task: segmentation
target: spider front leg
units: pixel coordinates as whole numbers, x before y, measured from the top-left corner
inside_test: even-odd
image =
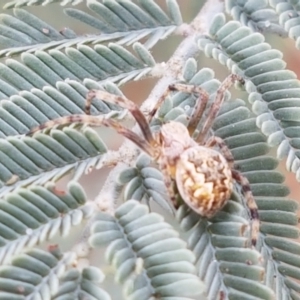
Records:
[[[170,87],[170,85],[166,91],[165,89],[165,91],[160,97],[157,101],[154,107],[150,112],[148,118],[148,120],[147,120],[149,124],[150,124],[157,111],[164,101],[168,96],[169,95],[171,91]]]
[[[190,94],[197,94],[199,95],[194,109],[188,125],[188,130],[190,134],[191,135],[192,135],[196,128],[205,110],[207,103],[209,99],[209,95],[205,90],[200,87],[195,86],[193,85],[189,85],[176,83],[176,84],[169,85],[169,87],[168,88],[158,100],[155,106],[149,114],[148,122],[150,123],[152,120],[157,111],[162,104],[163,102],[168,96],[171,91],[179,91]]]
[[[153,136],[149,125],[145,117],[141,111],[136,104],[132,101],[123,96],[116,95],[100,90],[91,90],[87,95],[86,102],[86,106],[85,110],[88,114],[90,111],[90,107],[92,99],[96,97],[102,100],[116,104],[123,108],[128,109],[135,119],[139,126],[141,130],[144,137],[149,144],[156,147],[156,142]]]
[[[203,126],[197,138],[195,139],[197,143],[202,143],[213,124],[219,112],[224,100],[225,94],[226,91],[237,81],[242,82],[240,83],[244,84],[244,80],[241,76],[234,74],[230,74],[221,84],[216,93],[215,99],[208,113],[206,121]]]
[[[235,179],[237,183],[241,185],[243,193],[246,199],[246,204],[250,214],[251,222],[251,243],[254,248],[256,245],[259,233],[260,228],[260,224],[257,204],[251,191],[250,184],[247,178],[238,171],[233,169],[234,158],[230,150],[225,143],[223,139],[215,136],[212,136],[205,144],[206,147],[213,147],[216,145],[218,146],[220,151],[227,161],[231,169],[233,179]]]
[[[196,86],[192,85],[178,84],[174,84],[169,86],[169,89],[179,91],[190,94],[197,94],[198,96],[195,106],[188,125],[188,130],[190,135],[192,135],[196,129],[202,116],[204,112],[209,99],[209,95],[203,88]]]
[[[38,131],[40,131],[47,128],[51,128],[58,125],[62,125],[66,124],[77,123],[87,124],[93,126],[103,126],[110,127],[116,130],[120,134],[130,140],[145,152],[151,156],[153,156],[155,152],[152,146],[146,141],[140,137],[135,133],[122,125],[116,121],[112,119],[107,119],[102,116],[80,115],[70,115],[53,120],[49,121],[34,128],[26,135],[31,135]]]

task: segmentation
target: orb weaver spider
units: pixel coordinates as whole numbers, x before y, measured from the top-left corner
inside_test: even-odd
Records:
[[[87,96],[85,109],[86,115],[72,115],[59,118],[45,123],[31,130],[30,135],[37,131],[57,125],[72,123],[86,123],[93,126],[98,126],[102,125],[113,128],[119,133],[134,143],[156,161],[163,175],[165,185],[172,203],[176,208],[176,196],[173,185],[174,180],[180,195],[183,200],[190,208],[203,217],[211,218],[226,204],[230,197],[233,189],[233,180],[240,184],[245,197],[251,220],[251,244],[255,248],[259,232],[259,222],[258,209],[247,179],[238,171],[233,168],[234,159],[229,149],[221,138],[214,136],[207,138],[209,132],[223,102],[225,93],[236,81],[245,82],[240,76],[231,73],[223,82],[218,89],[213,103],[210,108],[202,128],[196,137],[192,137],[206,108],[209,96],[205,90],[197,86],[181,84],[172,84],[160,98],[147,119],[135,103],[122,96],[114,95],[102,90],[91,90]],[[152,134],[149,124],[168,94],[173,90],[200,95],[186,128],[182,123],[171,121],[162,125],[158,133]],[[103,116],[90,116],[91,101],[96,97],[105,101],[114,103],[130,111],[142,131],[143,138],[131,130],[123,126],[113,119],[107,119]],[[213,149],[216,145],[220,151]]]

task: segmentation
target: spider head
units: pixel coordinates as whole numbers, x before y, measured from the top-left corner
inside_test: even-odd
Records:
[[[170,121],[162,126],[159,134],[161,149],[161,155],[166,159],[168,166],[170,176],[173,178],[175,177],[175,168],[176,162],[180,159],[180,155],[187,149],[195,145],[195,141],[191,138],[187,129],[183,124],[174,121]]]
[[[160,137],[162,146],[166,148],[171,148],[175,149],[179,148],[183,150],[192,146],[193,141],[190,136],[187,128],[181,123],[173,121],[171,121],[161,126]]]

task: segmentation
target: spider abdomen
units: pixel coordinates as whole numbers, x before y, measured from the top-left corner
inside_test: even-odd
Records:
[[[185,150],[181,155],[176,165],[176,182],[178,190],[182,198],[190,208],[202,216],[210,218],[224,206],[231,195],[233,186],[232,179],[232,173],[227,161],[218,151],[202,146],[196,146]]]

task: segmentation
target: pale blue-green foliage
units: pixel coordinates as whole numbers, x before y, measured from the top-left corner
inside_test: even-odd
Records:
[[[163,182],[163,177],[160,171],[150,166],[151,160],[149,156],[145,154],[141,154],[138,158],[135,164],[135,167],[125,169],[123,172],[121,172],[117,180],[120,186],[126,185],[124,192],[124,199],[146,200],[147,202],[151,199],[166,209],[172,212],[172,208],[166,200],[167,191]]]
[[[283,184],[284,176],[274,170],[278,164],[277,160],[268,155],[269,149],[264,136],[257,130],[255,118],[241,99],[227,100],[223,105],[213,126],[214,134],[224,139],[235,159],[235,165],[249,180],[252,192],[258,205],[261,222],[261,234],[259,242],[259,246],[264,258],[270,266],[266,275],[272,288],[273,276],[284,279],[285,275],[278,267],[281,261],[288,262],[280,256],[270,263],[268,258],[271,253],[277,253],[268,244],[281,239],[283,244],[288,240],[284,238],[299,238],[299,230],[295,227],[298,221],[296,213],[298,206],[296,202],[285,198],[289,193],[289,189]],[[264,275],[264,270],[260,263],[262,257],[257,257],[258,253],[254,253],[256,265],[245,275],[244,267],[241,263],[250,250],[245,248],[249,237],[249,231],[242,228],[250,228],[249,218],[236,195],[235,199],[230,200],[222,212],[218,213],[209,223],[203,220],[199,223],[199,216],[187,210],[185,206],[181,207],[177,217],[185,230],[190,230],[190,247],[195,253],[198,259],[199,275],[209,288],[209,299],[215,299],[217,294],[222,290],[224,285],[229,288],[231,297],[240,297],[245,293],[265,299],[272,299],[272,292],[260,283],[261,279]],[[169,202],[161,203],[161,199],[164,192],[161,173],[149,166],[150,162],[143,156],[138,159],[135,167],[124,170],[119,177],[119,183],[127,184],[124,190],[124,198],[140,200],[151,198],[165,208]],[[169,97],[162,106],[152,124],[152,128],[157,131],[162,124],[168,120],[181,121],[185,124],[197,97],[180,92]],[[212,102],[219,84],[213,77],[213,72],[209,69],[201,69],[198,73],[195,62],[191,59],[185,66],[190,70],[185,72],[192,83],[196,82],[211,95],[210,102]],[[216,272],[216,260],[223,266],[220,273]],[[283,280],[277,278],[280,289],[285,287],[281,284]],[[292,254],[288,251],[283,254],[291,258]],[[290,274],[293,278],[298,279],[298,275]],[[266,234],[274,235],[266,240]],[[229,256],[222,257],[223,252]],[[152,185],[147,184],[149,179]],[[231,266],[228,271],[227,265]],[[145,176],[145,171],[149,176]]]
[[[17,34],[30,35],[26,39],[32,43],[45,44],[49,46],[32,53],[36,49],[28,48],[26,53],[22,53],[26,49],[14,47],[14,55],[21,51],[21,62],[10,58],[0,65],[0,95],[2,99],[11,97],[7,100],[2,100],[2,105],[0,109],[1,123],[0,137],[4,137],[26,133],[34,127],[56,118],[72,114],[84,114],[85,98],[88,90],[103,88],[112,93],[123,94],[110,82],[101,86],[95,80],[104,80],[108,78],[120,84],[146,76],[156,65],[155,61],[148,50],[142,45],[134,42],[133,47],[136,56],[119,44],[97,45],[93,48],[80,44],[76,49],[72,47],[72,43],[65,45],[64,53],[57,49],[50,50],[49,41],[62,40],[57,31],[34,16],[23,10],[15,10],[16,17],[2,15],[3,24],[2,29],[7,38],[15,38],[19,43],[23,39]],[[41,135],[19,140],[3,141],[1,161],[1,176],[2,186],[11,185],[3,193],[18,186],[34,182],[43,183],[50,179],[55,179],[60,177],[71,170],[76,169],[75,178],[79,178],[84,172],[98,163],[101,156],[106,150],[102,142],[90,129],[81,133],[68,129],[64,132],[52,131],[52,138]],[[125,114],[115,105],[96,100],[92,104],[91,114],[105,113],[109,117],[115,117],[122,119]],[[167,1],[170,15],[179,18],[177,4],[173,1]],[[150,14],[161,9],[154,3],[148,5],[144,3],[142,8]],[[12,155],[22,155],[24,161],[21,166],[16,166],[14,162],[10,159]],[[10,152],[12,142],[19,145],[17,150]],[[9,44],[3,43],[6,48],[3,54],[13,54],[6,51]],[[129,9],[139,9],[129,3]],[[92,8],[98,4],[90,3]],[[46,143],[47,153],[43,151]],[[30,163],[28,159],[34,160],[34,164]],[[102,7],[104,13],[108,8]],[[46,29],[41,33],[40,28]],[[158,22],[150,23],[154,26]],[[105,1],[108,6],[110,1]],[[38,176],[43,172],[43,176]]]
[[[74,175],[78,176],[82,174],[88,166],[96,165],[106,151],[106,146],[93,129],[84,127],[79,130],[77,129],[68,127],[61,130],[52,129],[50,134],[38,133],[31,137],[11,137],[0,139],[0,185],[2,189],[0,193],[2,195],[19,186],[24,186],[34,182],[42,184],[52,179],[60,177],[74,169],[80,167]]]
[[[246,247],[248,239],[245,235],[244,227],[249,225],[247,213],[238,196],[236,194],[226,205],[224,209],[220,212],[209,222],[203,219],[199,223],[199,217],[184,206],[181,206],[177,212],[177,219],[181,222],[181,227],[185,230],[190,230],[188,241],[188,248],[192,250],[196,257],[196,266],[198,275],[204,282],[207,287],[207,299],[217,299],[218,295],[222,290],[228,289],[228,299],[241,299],[244,297],[256,297],[260,299],[273,299],[274,295],[271,287],[267,287],[261,282],[265,272],[263,265],[261,264],[262,258],[260,253]],[[247,260],[248,264],[244,264]]]
[[[98,85],[92,81],[104,80],[110,77],[112,81],[123,83],[129,80],[138,79],[142,76],[146,76],[152,69],[155,65],[155,61],[147,49],[139,43],[135,43],[133,47],[136,57],[123,47],[116,44],[111,43],[107,46],[101,45],[97,45],[93,48],[83,45],[78,45],[77,49],[73,48],[66,48],[64,53],[56,49],[50,50],[49,52],[41,51],[37,51],[33,54],[26,52],[21,55],[21,62],[13,59],[8,59],[3,63],[0,64],[1,97],[4,98],[12,96],[23,90],[29,91],[33,89],[32,93],[37,97],[43,97],[39,94],[35,95],[42,90],[46,95],[58,97],[62,97],[66,96],[74,98],[73,102],[80,102],[75,98],[80,98],[81,102],[91,85]],[[72,110],[72,105],[63,105]],[[63,95],[58,95],[56,90],[60,91]]]
[[[226,9],[227,13],[231,15],[235,20],[239,20],[241,23],[249,28],[253,31],[266,32],[270,32],[278,34],[282,36],[287,36],[286,32],[284,28],[278,24],[278,16],[276,12],[273,8],[269,6],[269,0],[225,0]]]
[[[64,237],[68,236],[71,229],[90,217],[93,213],[93,206],[86,204],[86,197],[83,190],[76,182],[69,184],[68,191],[58,190],[53,183],[48,183],[45,187],[34,185],[27,189],[23,188],[18,189],[12,193],[7,194],[0,204],[0,259],[1,263],[0,270],[0,299],[45,299],[67,299],[64,297],[81,296],[96,296],[92,299],[111,299],[106,293],[98,287],[99,277],[99,272],[90,268],[83,270],[82,274],[77,270],[73,270],[72,283],[69,276],[72,267],[76,262],[76,256],[74,252],[61,254],[57,246],[49,246],[50,253],[33,247],[51,239],[58,234]],[[23,250],[34,248],[25,252]],[[74,273],[78,274],[76,279]]]
[[[287,162],[287,169],[296,173],[297,180],[300,180],[299,159],[297,149],[299,149],[298,141],[299,121],[300,89],[300,83],[296,78],[296,74],[290,71],[285,69],[286,64],[282,59],[282,54],[280,51],[271,49],[270,45],[264,42],[264,36],[259,33],[252,33],[247,27],[241,26],[238,22],[232,21],[225,24],[225,20],[224,15],[218,15],[212,25],[210,32],[210,37],[203,37],[199,38],[199,47],[209,56],[219,60],[223,64],[233,71],[239,73],[246,78],[246,89],[249,94],[249,100],[253,105],[253,110],[258,116],[256,122],[264,134],[268,136],[268,143],[272,146],[278,146],[277,154],[278,158],[288,157]]]
[[[152,295],[158,294],[163,299],[173,299],[172,297],[183,299],[195,299],[194,297],[203,293],[203,286],[199,278],[195,275],[196,271],[193,264],[195,258],[191,251],[186,248],[186,243],[178,238],[179,234],[168,223],[164,222],[161,215],[154,213],[150,213],[146,205],[140,205],[137,201],[129,200],[115,211],[114,217],[103,213],[98,214],[92,228],[92,234],[90,238],[90,242],[92,246],[97,247],[110,244],[106,251],[106,258],[108,262],[114,266],[116,270],[115,279],[119,282],[124,283],[124,288],[123,292],[127,299],[137,300],[149,299]]]
[[[91,205],[87,205],[83,189],[75,182],[70,182],[68,192],[57,190],[54,183],[49,183],[45,186],[33,185],[28,188],[20,188],[6,195],[0,203],[0,217],[1,215],[0,226],[1,230],[0,235],[0,260],[1,264],[8,262],[12,257],[26,249],[34,246],[50,239],[54,236],[59,233],[64,237],[68,235],[72,227],[78,225],[85,219],[89,218],[93,214],[93,209]]]
[[[15,0],[7,2],[4,7],[6,9],[8,9],[16,7],[28,6],[41,5],[45,5],[53,3],[60,2],[60,5],[64,6],[65,5],[69,4],[76,5],[82,2],[84,0],[62,0],[64,1],[58,0]]]
[[[282,54],[271,49],[270,45],[266,44],[262,35],[250,31],[236,22],[223,23],[224,17],[220,14],[213,23],[210,33],[213,40],[206,38],[200,38],[199,44],[206,54],[215,58],[233,70],[245,76],[246,82],[246,89],[250,94],[249,99],[252,104],[253,111],[260,116],[256,119],[256,123],[268,137],[269,144],[274,145],[279,144],[278,155],[281,158],[288,153],[287,168],[299,173],[297,151],[297,136],[298,126],[297,108],[300,102],[299,84],[294,73],[284,69],[285,63],[281,60]],[[298,223],[295,211],[297,207],[296,203],[292,201],[287,201],[277,196],[285,197],[289,191],[281,184],[277,185],[284,180],[277,172],[275,176],[268,176],[269,171],[264,171],[261,177],[253,173],[249,180],[253,179],[256,183],[251,185],[251,189],[256,198],[259,209],[260,218],[263,222],[261,226],[261,232],[272,235],[264,238],[261,250],[264,258],[267,263],[266,284],[271,287],[275,286],[280,300],[295,294],[299,289],[299,285],[294,279],[298,280],[300,277],[294,266],[293,260],[295,251],[295,243],[279,237],[298,238],[300,232],[293,226]],[[246,164],[254,170],[259,166],[265,165],[264,169],[272,169],[276,166],[270,161],[265,159],[258,164]],[[277,251],[272,247],[281,243],[287,247],[280,246]],[[276,259],[272,262],[267,258],[270,254]],[[284,267],[280,267],[280,262],[284,263]],[[217,136],[219,131],[214,131]],[[242,166],[241,171],[245,171]],[[263,177],[267,181],[264,183]],[[270,183],[269,178],[273,178]]]
[[[93,0],[87,0],[87,6],[96,17],[73,7],[64,9],[65,14],[96,29],[101,31],[101,35],[95,34],[84,36],[77,36],[75,32],[68,28],[58,31],[48,24],[23,9],[14,9],[14,16],[4,14],[0,15],[0,19],[2,23],[0,26],[0,43],[4,49],[0,52],[0,56],[16,54],[25,51],[32,51],[56,48],[62,48],[71,47],[78,44],[87,44],[105,42],[109,40],[116,40],[120,44],[124,44],[129,45],[141,39],[147,37],[147,41],[143,44],[147,48],[151,48],[161,39],[165,38],[174,32],[174,31],[182,22],[180,10],[176,0],[167,0],[168,15],[153,1],[141,1],[139,5],[127,0],[118,1],[108,0],[101,2]],[[45,1],[28,1],[16,1],[6,4],[6,8],[16,7],[20,7],[24,5],[47,4]]]
[[[241,99],[230,100],[229,92],[210,132],[224,139],[235,159],[235,165],[249,181],[258,206],[261,224],[257,250],[250,249],[249,242],[251,224],[245,200],[239,185],[235,184],[233,194],[224,209],[208,222],[193,212],[183,203],[176,212],[176,218],[185,234],[187,244],[179,236],[179,231],[168,224],[157,213],[149,213],[148,208],[131,199],[147,201],[148,206],[154,200],[172,215],[174,209],[167,199],[161,172],[146,154],[142,154],[116,178],[118,185],[124,186],[123,195],[127,202],[115,210],[114,214],[100,213],[88,223],[93,227],[89,242],[99,250],[99,246],[107,245],[106,256],[108,262],[116,268],[115,280],[123,286],[123,294],[126,299],[148,299],[152,296],[168,300],[197,298],[205,289],[208,299],[213,300],[223,295],[232,299],[273,299],[275,292],[277,299],[299,299],[300,283],[299,261],[300,245],[294,240],[300,236],[297,226],[297,203],[287,197],[289,191],[283,183],[284,176],[275,170],[279,162],[269,154],[269,146],[279,145],[278,158],[288,155],[287,166],[300,177],[298,153],[299,147],[299,84],[294,73],[286,70],[282,54],[263,41],[265,37],[255,31],[269,31],[283,35],[286,30],[291,38],[298,39],[298,0],[289,1],[227,0],[226,10],[236,21],[226,22],[224,15],[217,15],[210,29],[209,36],[197,37],[200,49],[246,79],[246,87],[255,117]],[[24,254],[25,249],[35,247],[59,234],[67,238],[72,228],[92,216],[98,207],[88,203],[81,187],[73,181],[66,192],[55,189],[54,183],[44,184],[50,180],[54,181],[73,169],[76,180],[91,168],[103,165],[107,154],[107,147],[92,129],[74,124],[48,129],[31,137],[20,136],[36,126],[57,118],[75,114],[84,114],[85,98],[89,89],[103,89],[114,94],[123,95],[115,83],[119,85],[151,75],[159,65],[148,49],[174,32],[182,22],[180,10],[175,0],[166,0],[165,12],[152,0],[131,1],[127,0],[87,0],[88,13],[75,8],[65,8],[66,15],[102,32],[98,34],[79,36],[71,29],[58,30],[23,9],[15,9],[11,15],[1,14],[0,41],[2,48],[0,56],[12,56],[0,65],[0,180],[2,201],[0,207],[0,298],[34,299],[70,299],[110,299],[109,295],[99,287],[103,275],[95,268],[77,269],[74,253],[58,254],[53,246],[50,253],[34,249]],[[161,107],[151,124],[152,131],[157,132],[163,123],[172,120],[186,124],[199,96],[180,92],[170,94]],[[213,103],[216,92],[220,84],[211,69],[198,67],[195,59],[189,58],[177,79],[184,83],[200,86],[210,94],[208,107]],[[91,113],[121,120],[129,113],[117,106],[95,98]],[[58,1],[16,0],[6,4],[7,8],[31,5],[44,5]],[[66,0],[59,3],[75,5],[81,1]],[[205,113],[198,126],[199,130],[206,117]],[[268,136],[267,142],[261,131]]]
[[[92,158],[95,165],[102,154],[106,152],[106,147],[96,133],[91,128],[83,128],[79,131],[71,128],[66,128],[62,131],[52,131],[50,136],[40,133],[32,137],[13,137],[13,136],[26,133],[31,129],[52,119],[72,114],[82,114],[84,110],[85,100],[85,95],[90,88],[101,88],[98,84],[92,80],[86,82],[86,87],[75,81],[61,82],[57,83],[57,88],[46,86],[42,90],[35,88],[30,92],[25,90],[18,94],[13,96],[8,100],[2,100],[1,104],[0,113],[1,118],[0,125],[0,134],[1,138],[9,137],[0,141],[0,168],[1,170],[0,181],[1,186],[13,184],[20,181],[22,185],[35,181],[34,176],[42,183],[56,176],[59,177],[81,164],[81,172],[84,172],[84,164],[90,165]],[[117,106],[110,104],[106,104],[102,101],[94,101],[91,110],[92,114],[101,112],[108,114],[108,117],[114,117],[121,118],[125,115]],[[121,92],[112,84],[106,84],[106,90],[117,94]],[[38,174],[51,171],[45,174],[43,180]],[[23,161],[16,164],[16,160]],[[11,181],[12,177],[16,179]]]
[[[103,279],[104,275],[98,268],[92,267],[87,267],[80,272],[78,269],[74,268],[68,270],[60,280],[60,285],[58,291],[53,295],[51,299],[59,300],[74,299],[85,299],[106,300],[110,300],[111,298],[109,294],[99,287],[99,283],[101,283]]]
[[[300,4],[298,0],[290,1],[274,0],[270,0],[270,5],[274,7],[276,11],[279,16],[279,24],[288,32],[288,36],[293,39],[296,40],[296,46],[299,50],[300,46],[300,29],[299,31],[300,19],[299,14],[300,8]]]
[[[0,284],[1,288],[0,297],[2,299],[25,299],[51,299],[51,296],[55,294],[59,287],[59,279],[62,275],[65,269],[70,267],[75,262],[76,256],[72,253],[68,253],[62,254],[55,246],[48,252],[37,249],[30,250],[13,258],[9,264],[0,266]]]

